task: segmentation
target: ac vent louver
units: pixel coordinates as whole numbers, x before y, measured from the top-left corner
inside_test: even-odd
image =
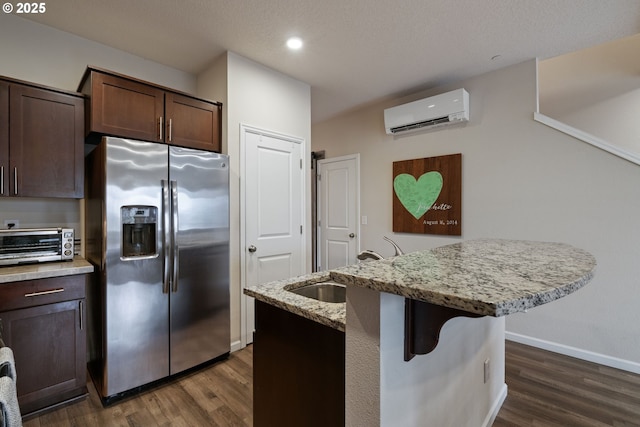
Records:
[[[414,130],[418,130],[422,128],[434,126],[444,124],[449,124],[450,121],[448,116],[446,117],[442,117],[430,120],[428,120],[417,123],[401,126],[390,128],[391,132],[395,134],[409,131]]]
[[[395,135],[417,131],[425,129],[432,129],[467,122],[469,119],[469,96],[465,89],[459,89],[453,91],[390,108],[384,110],[385,129],[386,133]]]

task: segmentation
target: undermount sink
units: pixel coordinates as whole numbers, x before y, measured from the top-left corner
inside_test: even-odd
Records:
[[[311,284],[297,288],[287,290],[296,294],[323,302],[336,303],[342,303],[346,302],[346,286],[335,282],[323,282],[319,283]]]

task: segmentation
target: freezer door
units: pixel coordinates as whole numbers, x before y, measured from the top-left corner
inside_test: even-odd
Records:
[[[103,284],[104,310],[104,367],[101,393],[105,398],[167,376],[169,372],[169,358],[168,354],[169,338],[167,325],[169,300],[167,293],[163,293],[163,267],[164,241],[162,221],[162,181],[168,178],[168,149],[166,145],[113,138],[105,138],[102,143],[107,144],[105,174],[106,196],[104,202],[105,228],[105,276]],[[122,243],[128,240],[134,246],[148,242],[149,235],[138,233],[139,229],[130,226],[132,222],[155,221],[155,239],[150,250],[130,253]]]
[[[170,146],[169,175],[174,194],[172,223],[176,230],[174,250],[177,280],[172,283],[170,298],[170,371],[174,374],[208,361],[230,351],[229,272],[229,169],[227,156],[215,153]]]

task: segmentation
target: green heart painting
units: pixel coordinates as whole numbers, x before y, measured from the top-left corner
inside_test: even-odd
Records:
[[[394,191],[401,203],[407,211],[417,219],[423,216],[431,207],[435,202],[439,196],[443,186],[443,177],[438,171],[431,171],[421,175],[418,179],[409,174],[403,173],[396,176],[393,183]]]

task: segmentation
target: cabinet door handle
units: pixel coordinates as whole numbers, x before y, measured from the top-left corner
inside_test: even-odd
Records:
[[[171,142],[172,140],[172,119],[169,119],[168,124],[168,141]]]
[[[163,137],[163,118],[161,115],[159,118],[159,140],[162,141]]]
[[[14,194],[17,195],[18,193],[18,180],[17,167],[14,167]]]
[[[55,289],[44,291],[36,292],[24,294],[25,297],[32,297],[45,295],[63,292],[65,288],[57,288],[59,289]]]
[[[80,330],[83,330],[83,300],[79,301],[79,326]]]
[[[0,169],[0,195],[4,195],[4,166],[1,166]]]

